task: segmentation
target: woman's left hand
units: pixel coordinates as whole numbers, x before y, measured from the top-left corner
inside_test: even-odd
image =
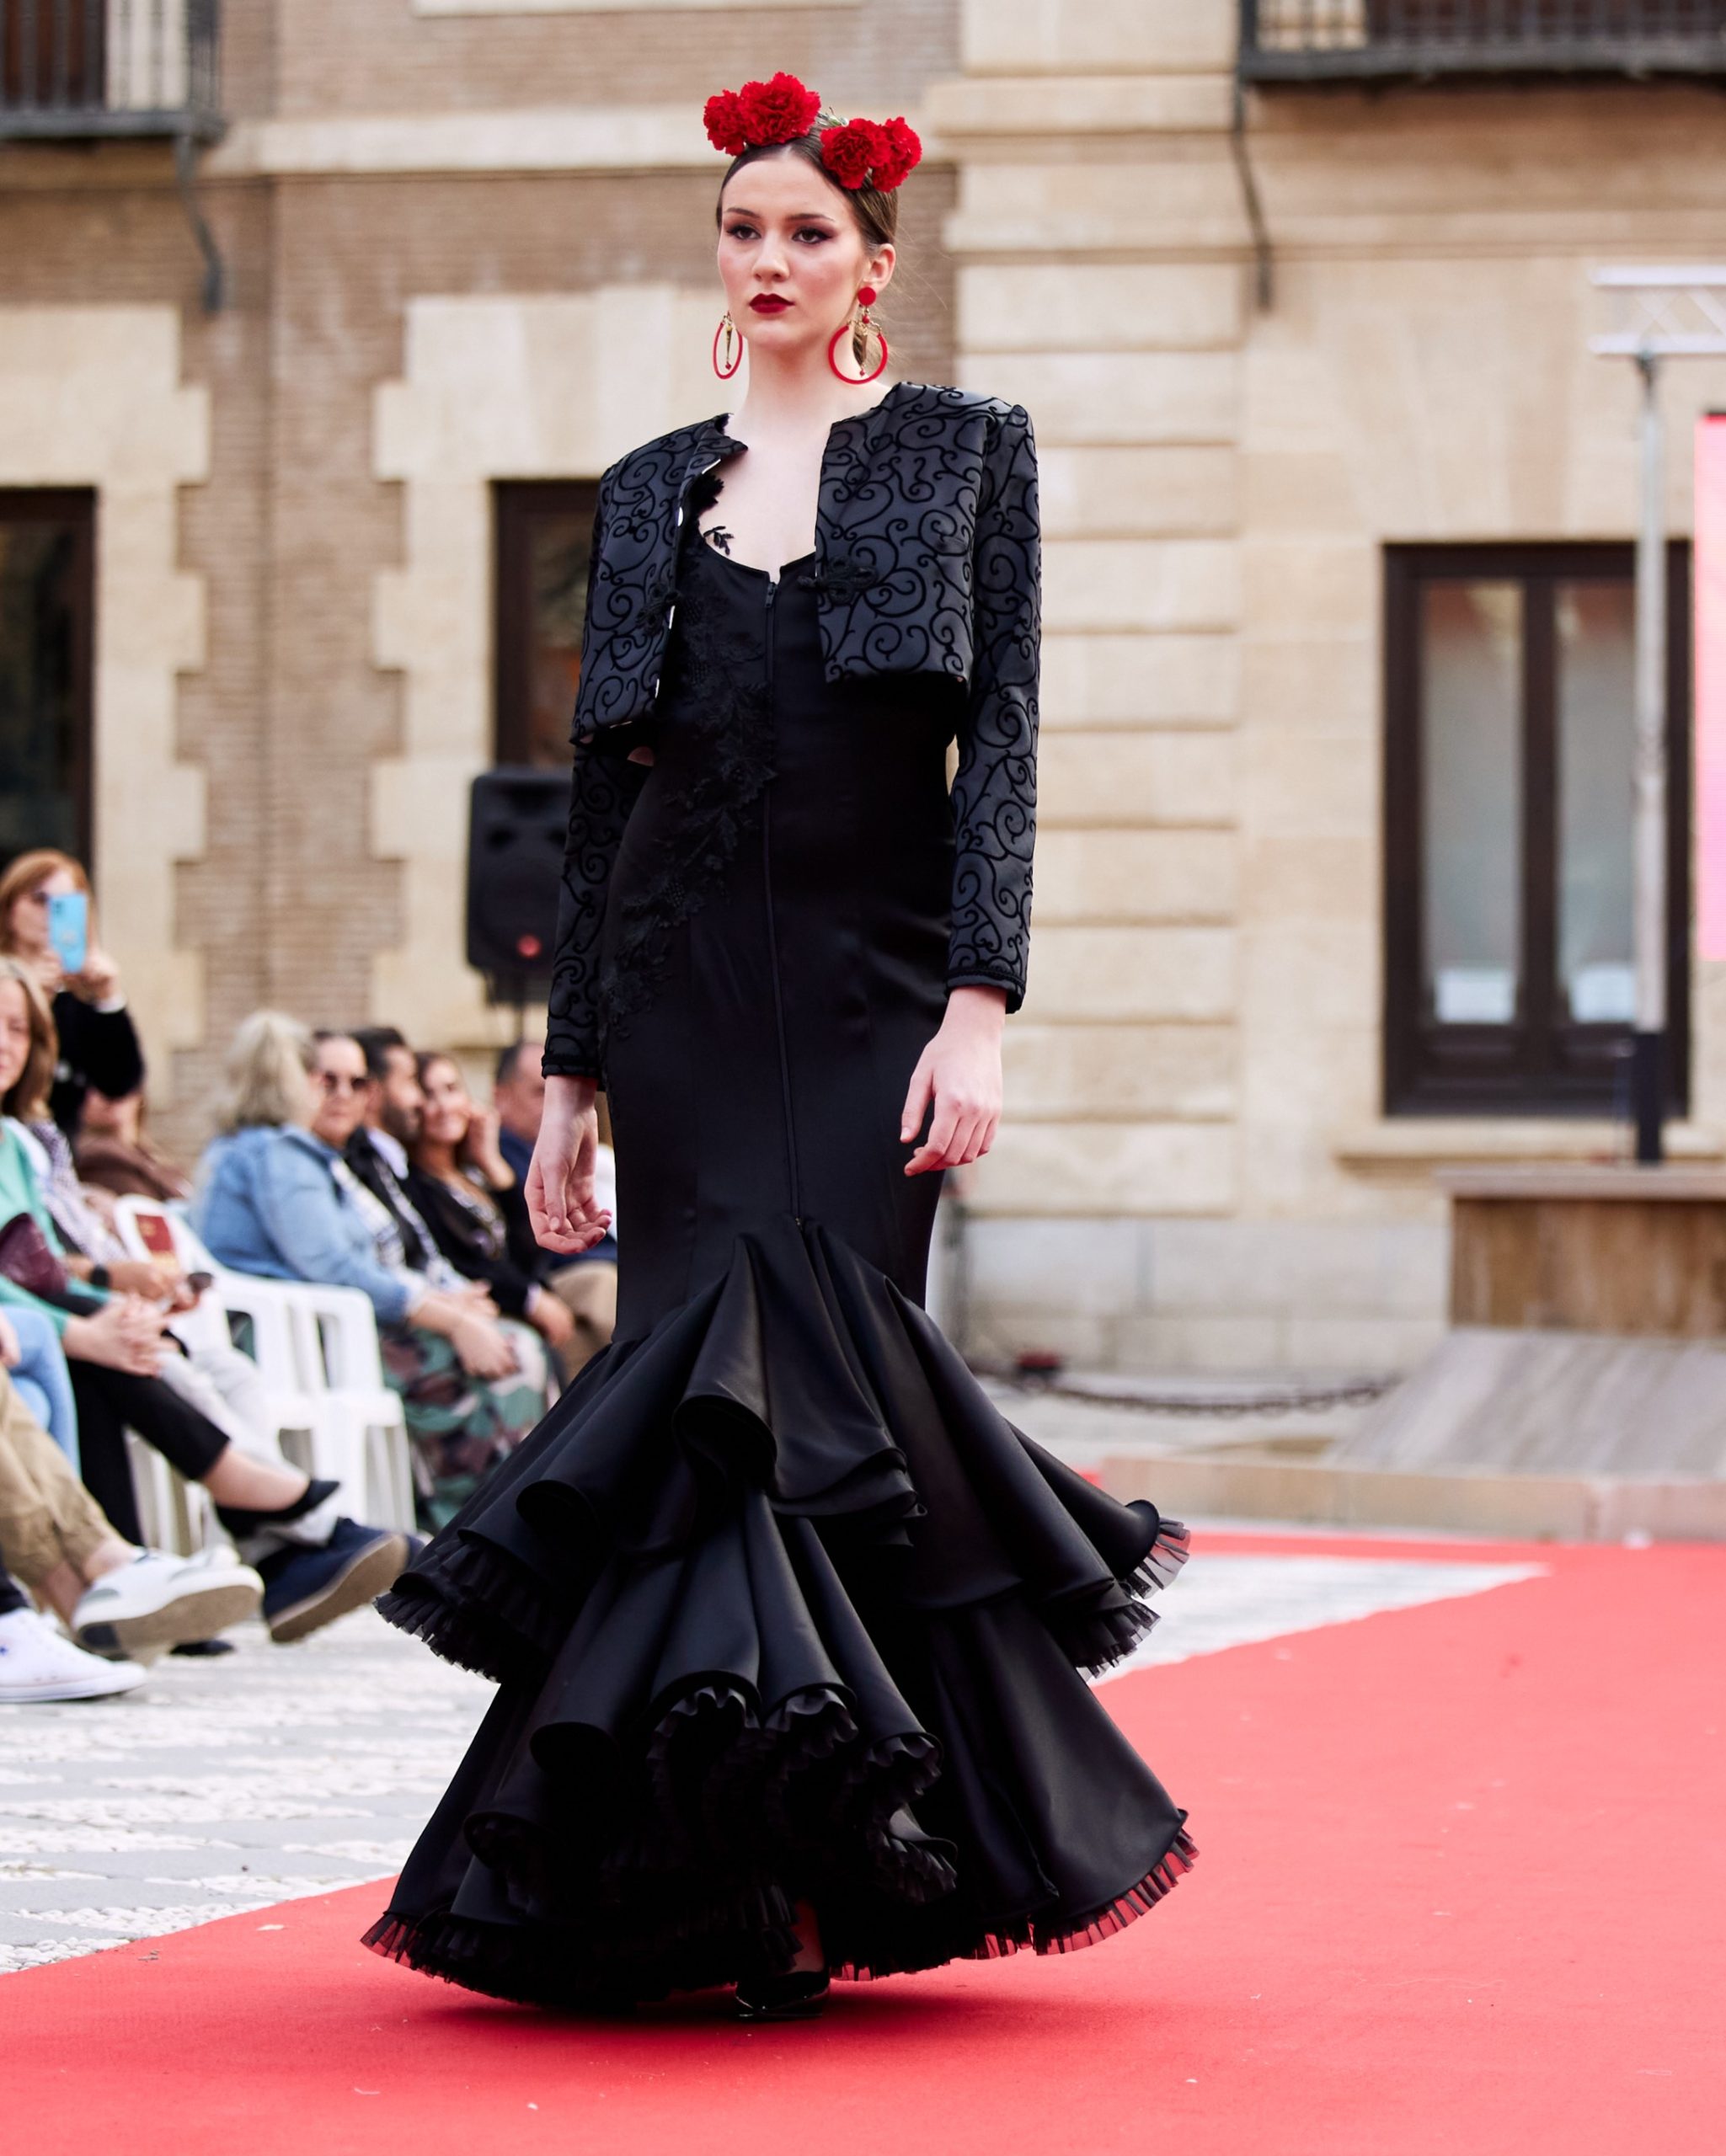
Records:
[[[1001,1041],[1007,1001],[1004,990],[965,986],[951,990],[943,1024],[922,1054],[912,1075],[901,1121],[901,1142],[912,1143],[929,1115],[928,1135],[907,1162],[905,1173],[913,1175],[961,1166],[989,1151],[998,1128],[1002,1097]]]

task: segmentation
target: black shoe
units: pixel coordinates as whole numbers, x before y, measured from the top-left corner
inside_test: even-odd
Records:
[[[218,1505],[216,1509],[223,1529],[238,1545],[267,1529],[281,1527],[302,1518],[323,1503],[342,1486],[336,1481],[316,1479],[310,1481],[300,1497],[286,1507],[269,1511]]]
[[[408,1538],[399,1532],[371,1528],[343,1518],[323,1548],[288,1546],[265,1558],[257,1568],[265,1582],[263,1610],[272,1639],[281,1644],[296,1641],[371,1601],[393,1582],[408,1559]]]
[[[829,1971],[825,1968],[748,1978],[737,1985],[734,2002],[737,2019],[750,2022],[794,2020],[813,2019],[820,2014],[830,1988]]]

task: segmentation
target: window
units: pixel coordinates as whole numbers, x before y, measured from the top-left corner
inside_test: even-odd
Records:
[[[0,860],[44,845],[88,857],[94,494],[88,490],[0,490]]]
[[[1633,558],[1627,545],[1394,547],[1387,553],[1386,955],[1386,1102],[1387,1113],[1587,1113],[1626,1112],[1627,1049],[1634,1015],[1632,943]],[[1687,547],[1672,547],[1668,567],[1669,843],[1669,1069],[1672,1108],[1683,1108],[1687,1071],[1689,611]]]
[[[570,725],[578,679],[596,485],[587,482],[504,482],[495,485],[495,639],[496,670],[495,754],[498,763],[567,771],[571,755]]]

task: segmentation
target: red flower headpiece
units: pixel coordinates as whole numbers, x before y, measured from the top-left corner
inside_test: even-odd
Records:
[[[820,99],[794,77],[782,72],[766,83],[746,82],[739,92],[724,91],[708,99],[703,117],[713,148],[733,157],[751,148],[782,145],[809,134],[820,116]],[[918,136],[901,116],[880,124],[862,118],[831,122],[820,131],[822,166],[836,183],[852,191],[870,185],[884,193],[897,189],[920,162],[922,148]]]

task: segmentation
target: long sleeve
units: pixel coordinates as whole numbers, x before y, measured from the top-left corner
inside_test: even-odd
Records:
[[[69,990],[62,990],[54,998],[53,1012],[59,1036],[61,1072],[52,1090],[51,1111],[56,1122],[70,1134],[76,1128],[86,1092],[92,1087],[111,1098],[123,1098],[138,1089],[145,1081],[145,1063],[131,1013],[123,1005],[106,1009],[87,1004]]]
[[[355,1239],[345,1232],[339,1200],[329,1171],[297,1145],[284,1142],[270,1147],[260,1160],[258,1173],[259,1210],[280,1259],[293,1277],[315,1283],[357,1288],[368,1296],[381,1322],[397,1322],[406,1317],[414,1299],[413,1285],[359,1250]]]
[[[1006,990],[1009,1011],[1020,1007],[1026,985],[1035,807],[1035,763],[1040,625],[1040,557],[1035,449],[1029,415],[1015,405],[1001,419],[977,519],[974,564],[974,659],[967,711],[959,732],[958,766],[953,788],[956,847],[947,985],[996,985]]]
[[[572,782],[570,817],[562,875],[553,967],[542,1067],[546,1075],[600,1075],[599,996],[600,949],[609,878],[643,774],[641,769],[591,740],[576,745]]]

